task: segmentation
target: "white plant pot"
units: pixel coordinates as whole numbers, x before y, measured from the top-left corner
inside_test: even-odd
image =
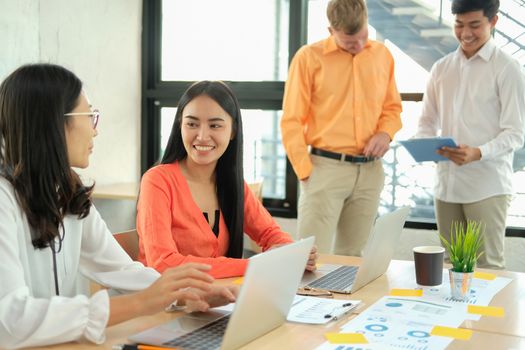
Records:
[[[473,272],[468,273],[462,272],[456,272],[449,268],[449,274],[451,293],[452,298],[459,300],[463,300],[467,298],[469,294],[470,287],[473,276]]]

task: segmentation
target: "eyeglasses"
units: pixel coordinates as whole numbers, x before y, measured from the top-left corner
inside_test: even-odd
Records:
[[[66,116],[88,116],[92,117],[92,125],[94,129],[96,128],[99,120],[100,114],[99,110],[97,109],[96,109],[92,111],[94,112],[85,112],[71,113],[67,113],[63,115]]]

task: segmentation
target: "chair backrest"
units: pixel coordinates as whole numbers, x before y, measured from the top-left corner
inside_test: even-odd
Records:
[[[262,252],[262,250],[249,236],[245,234],[244,237],[245,258],[255,254]],[[262,180],[258,182],[248,183],[249,188],[254,194],[256,198],[262,202],[263,198],[263,191],[262,193],[263,186],[263,182]]]
[[[139,250],[139,238],[136,229],[135,229],[123,232],[115,233],[114,232],[113,236],[130,257],[134,261],[138,260]]]
[[[254,194],[256,198],[257,198],[262,202],[263,195],[262,191],[263,185],[263,181],[258,182],[250,183],[248,185],[250,189]]]

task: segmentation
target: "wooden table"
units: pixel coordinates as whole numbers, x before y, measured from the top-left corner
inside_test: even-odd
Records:
[[[504,307],[506,314],[504,318],[482,317],[480,321],[465,321],[460,327],[473,330],[473,337],[468,341],[454,340],[447,349],[521,349],[525,348],[525,280],[525,273],[487,270],[481,270],[514,279],[514,280],[495,296],[491,305]],[[313,349],[325,341],[324,334],[330,332],[338,332],[340,327],[350,319],[355,317],[355,313],[327,325],[308,325],[287,323],[241,348],[246,350],[259,349]],[[341,298],[362,300],[365,306],[355,311],[360,313],[390,291],[391,287],[399,287],[400,283],[413,282],[415,275],[412,261],[392,261],[386,274],[380,277],[354,294],[337,296]],[[111,349],[112,345],[126,343],[127,336],[165,322],[180,316],[180,314],[169,314],[163,312],[152,316],[137,318],[109,328],[106,334],[108,339],[103,345],[81,344],[71,343],[38,349]],[[360,264],[360,258],[322,255],[319,262],[338,264]],[[221,283],[228,283],[232,280],[222,280]]]

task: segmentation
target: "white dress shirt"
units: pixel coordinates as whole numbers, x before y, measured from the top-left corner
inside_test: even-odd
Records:
[[[96,209],[92,205],[89,216],[81,220],[74,216],[67,216],[64,220],[65,235],[60,252],[56,256],[57,268],[60,296],[56,296],[51,248],[37,249],[32,246],[28,220],[16,200],[12,185],[4,178],[0,176],[0,256],[2,260],[0,267],[0,348],[13,348],[52,344],[83,339],[97,343],[105,341],[105,330],[109,316],[109,299],[107,291],[102,290],[89,297],[89,285],[83,276],[97,281],[96,273],[102,272],[136,270],[135,282],[128,283],[125,290],[135,290],[144,288],[143,280],[153,281],[160,275],[155,271],[131,260],[114,239]]]
[[[459,166],[450,161],[439,162],[437,166],[437,178],[435,182],[435,197],[445,202],[460,203],[471,203],[497,195],[512,194],[512,172],[513,152],[523,146],[524,139],[525,97],[525,76],[522,68],[516,60],[495,46],[491,38],[475,55],[467,59],[460,48],[437,61],[432,68],[423,102],[423,107],[416,137],[430,137],[438,135],[452,137],[457,143],[480,148],[483,159]]]

